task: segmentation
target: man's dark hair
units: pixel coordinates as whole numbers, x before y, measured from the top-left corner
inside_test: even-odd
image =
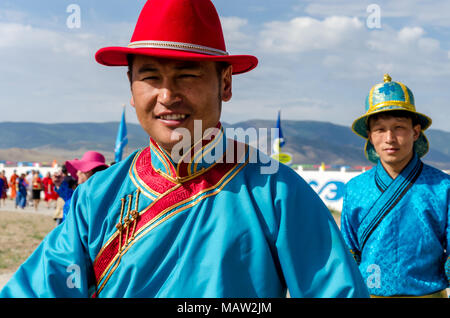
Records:
[[[92,174],[96,174],[94,173],[104,170],[108,168],[107,166],[99,166],[93,169],[92,170]]]
[[[132,72],[134,58],[134,55],[132,54],[128,54],[127,57],[128,68],[128,72],[130,75],[130,82],[132,77]]]
[[[371,120],[376,120],[380,118],[387,118],[391,117],[402,118],[410,118],[412,122],[412,127],[413,127],[419,124],[420,126],[420,122],[419,119],[417,115],[411,112],[402,110],[391,110],[393,111],[381,112],[376,114],[370,115],[367,119],[367,125],[369,132],[370,130],[370,126]]]

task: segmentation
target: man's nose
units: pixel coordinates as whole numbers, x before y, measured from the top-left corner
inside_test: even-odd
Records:
[[[159,94],[158,97],[158,102],[163,105],[167,107],[169,107],[181,101],[181,98],[176,87],[175,83],[169,80],[165,80],[163,84],[160,88]]]
[[[386,132],[386,142],[391,143],[395,141],[395,135],[393,131],[389,129]]]

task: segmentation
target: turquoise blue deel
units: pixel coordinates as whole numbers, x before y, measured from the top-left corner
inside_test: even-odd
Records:
[[[293,169],[280,164],[277,173],[261,174],[262,162],[275,163],[270,158],[249,147],[245,148],[244,161],[230,164],[225,171],[222,164],[215,163],[174,167],[154,142],[152,146],[134,153],[124,160],[104,171],[97,173],[75,191],[67,220],[48,235],[26,262],[21,266],[0,293],[1,297],[194,297],[285,297],[288,289],[291,297],[368,297],[367,289],[357,266],[346,246],[341,234],[330,213],[317,195]],[[226,144],[230,143],[222,133],[218,138],[222,138]],[[166,185],[171,189],[161,194]],[[150,184],[147,180],[159,180]]]
[[[371,294],[379,296],[421,296],[431,294],[449,288],[450,274],[450,253],[447,247],[450,243],[450,226],[448,222],[450,215],[450,176],[444,172],[422,163],[417,154],[399,175],[393,180],[380,163],[374,168],[354,178],[347,183],[344,199],[341,223],[341,231],[348,246],[358,263],[361,272],[368,285]]]

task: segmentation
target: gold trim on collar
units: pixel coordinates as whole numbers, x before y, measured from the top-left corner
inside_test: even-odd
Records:
[[[187,168],[188,174],[194,174],[197,173],[197,168],[200,160],[203,159],[206,154],[212,151],[223,138],[222,138],[224,134],[223,127],[221,127],[218,134],[214,137],[214,140],[207,144],[195,153],[189,164]],[[194,164],[194,168],[192,173],[191,173],[192,169],[192,164]],[[212,132],[211,132],[208,136],[212,135]],[[205,151],[203,150],[207,148],[209,148]],[[196,159],[196,158],[197,156],[200,156]],[[217,129],[219,128],[215,128],[213,129]]]
[[[151,142],[150,145],[150,150],[152,150],[153,148],[155,154],[159,159],[159,160],[163,165],[166,171],[166,174],[172,175],[171,174],[170,164],[171,166],[172,164],[165,155],[159,147],[159,144],[156,148]],[[153,164],[152,162],[152,167],[154,167]],[[156,168],[155,170],[157,170]],[[158,170],[160,170],[159,168]],[[152,154],[152,151],[151,152]]]
[[[132,182],[138,189],[140,188],[146,190],[155,196],[156,197],[151,197],[146,191],[142,191],[143,194],[150,199],[153,200],[157,197],[161,195],[161,194],[154,190],[149,187],[139,176],[136,169],[136,162],[141,153],[146,149],[144,148],[137,153],[133,159],[128,174]]]

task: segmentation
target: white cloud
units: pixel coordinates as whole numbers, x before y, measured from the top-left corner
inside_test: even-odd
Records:
[[[262,49],[274,52],[278,52],[293,53],[314,50],[333,49],[351,40],[354,35],[362,30],[363,26],[362,22],[356,18],[352,18],[340,16],[333,16],[320,20],[309,17],[297,17],[287,22],[281,21],[274,21],[265,24],[263,29],[260,34],[261,43]]]
[[[240,41],[249,37],[240,30],[240,29],[248,24],[248,20],[238,17],[221,17],[221,22],[224,34],[227,38],[228,40],[233,41]]]
[[[401,43],[406,44],[411,44],[416,45],[421,51],[426,52],[434,52],[440,49],[440,42],[437,40],[432,38],[424,37],[425,33],[424,29],[420,27],[403,27],[398,33],[398,38]]]
[[[403,42],[408,43],[414,41],[416,41],[425,34],[425,32],[423,28],[419,27],[403,27],[398,33],[398,38],[400,42]]]
[[[233,53],[239,50],[248,49],[251,45],[252,40],[249,36],[244,30],[248,24],[248,20],[238,17],[220,17],[227,50]]]
[[[318,17],[324,17],[336,15],[340,16],[344,16],[361,17],[367,15],[366,10],[367,6],[373,2],[367,1],[360,1],[354,2],[346,0],[333,0],[332,2],[328,0],[313,0],[304,8],[304,12],[310,15]]]
[[[418,46],[422,51],[427,52],[437,52],[440,48],[440,43],[438,40],[431,38],[422,38],[418,40]]]
[[[365,97],[371,86],[382,81],[384,73],[389,72],[394,80],[401,81],[414,90],[424,90],[425,94],[430,89],[422,87],[426,85],[447,90],[442,84],[450,75],[450,50],[443,50],[434,30],[429,30],[434,34],[429,36],[427,27],[409,25],[403,26],[383,24],[381,29],[370,29],[366,27],[364,19],[346,16],[333,16],[318,18],[300,16],[284,21],[273,21],[265,23],[258,35],[254,37],[260,60],[259,73],[253,85],[259,89],[255,95],[262,105],[257,104],[252,107],[236,107],[242,111],[250,108],[249,115],[256,108],[258,114],[270,114],[270,110],[278,106],[293,119],[310,119],[325,120],[342,124],[351,124],[352,120],[362,114]],[[435,108],[423,103],[419,107],[423,112],[432,114],[443,107],[437,104]],[[320,103],[307,103],[307,99],[312,100],[320,99]],[[450,119],[447,112],[441,116]]]
[[[49,52],[86,56],[91,52],[92,44],[96,42],[96,36],[89,34],[64,32],[60,32],[33,27],[29,25],[14,23],[0,23],[0,48],[7,49],[12,49],[17,52],[24,49],[39,50],[43,50]]]
[[[60,30],[52,30],[19,23],[0,23],[0,60],[9,62],[0,64],[0,73],[7,79],[0,88],[0,106],[1,120],[52,122],[83,121],[101,121],[118,120],[120,113],[120,105],[129,100],[129,88],[124,68],[113,69],[100,66],[95,62],[94,53],[107,42],[104,37],[88,32],[84,29],[70,31],[67,27]],[[114,45],[117,39],[117,35],[110,35],[114,41],[108,41],[110,45]]]
[[[304,12],[312,16],[319,17],[325,17],[334,15],[351,16],[355,16],[361,18],[366,18],[371,14],[367,12],[367,8],[370,4],[374,4],[378,5],[381,11],[381,18],[408,18],[411,23],[413,21],[417,23],[435,26],[450,26],[450,1],[446,0],[429,0],[425,1],[421,0],[378,0],[374,2],[373,0],[360,0],[356,1],[340,0],[298,0],[302,5],[297,6],[298,9],[302,8]],[[302,4],[307,1],[306,5]]]
[[[450,75],[450,51],[444,36],[448,30],[435,28],[417,22],[431,22],[440,10],[430,8],[414,13],[414,9],[421,8],[421,1],[411,0],[411,6],[402,1],[377,1],[381,9],[381,29],[369,29],[366,25],[366,7],[373,1],[324,0],[302,1],[302,11],[288,10],[285,4],[277,4],[278,15],[272,15],[269,6],[266,12],[244,17],[230,15],[221,19],[228,51],[232,54],[255,54],[261,63],[253,72],[233,78],[233,100],[223,106],[224,121],[238,121],[254,118],[274,119],[278,109],[282,109],[283,118],[295,120],[310,119],[349,125],[363,110],[365,97],[371,86],[381,81],[384,73],[389,72],[394,80],[402,81],[414,91],[419,110],[437,118],[432,126],[440,123],[440,128],[445,127],[450,118],[443,101],[450,99],[447,88]],[[9,19],[3,20],[0,11],[0,60],[9,62],[0,64],[0,72],[7,80],[0,87],[0,112],[3,120],[58,121],[100,121],[117,120],[120,116],[121,104],[129,102],[130,92],[124,68],[108,68],[95,64],[94,52],[102,46],[128,44],[135,22],[114,23],[97,19],[90,25],[87,13],[81,30],[72,30],[35,20],[40,17],[33,14],[26,18],[18,12],[9,13]],[[136,122],[134,114],[126,119]],[[404,6],[402,13],[396,2]],[[402,17],[396,20],[385,17]],[[444,25],[441,18],[438,23]]]
[[[9,22],[19,22],[24,21],[29,18],[28,14],[22,11],[14,10],[3,8],[0,11],[0,21]]]

